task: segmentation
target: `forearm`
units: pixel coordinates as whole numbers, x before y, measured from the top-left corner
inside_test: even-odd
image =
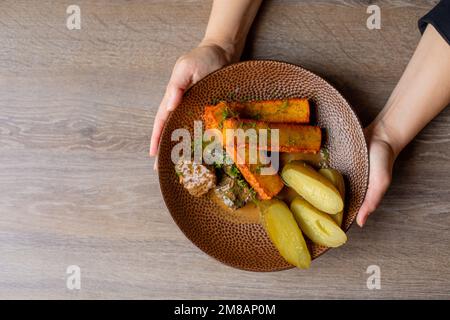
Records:
[[[450,46],[430,24],[426,30],[410,62],[383,110],[369,127],[375,136],[389,143],[396,155],[415,137],[420,130],[450,103]]]
[[[214,0],[206,32],[201,45],[219,45],[226,53],[231,63],[232,62],[238,61],[245,44],[245,40],[252,23],[256,15],[262,0]]]

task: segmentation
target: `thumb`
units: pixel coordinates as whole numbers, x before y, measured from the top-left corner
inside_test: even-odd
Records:
[[[181,102],[185,90],[184,86],[182,86],[175,84],[169,83],[169,84],[166,91],[166,98],[162,100],[166,103],[165,107],[168,112],[172,112]]]
[[[363,227],[367,220],[370,214],[376,210],[380,203],[389,186],[389,179],[381,179],[383,180],[378,182],[379,178],[372,182],[370,182],[370,176],[369,178],[369,184],[366,196],[357,216],[357,224],[361,227]]]
[[[160,140],[160,137],[165,123],[171,111],[173,111],[181,102],[184,93],[191,83],[192,75],[187,68],[181,68],[176,66],[172,74],[168,84],[163,98],[155,118],[151,139],[150,148],[150,156],[156,156]]]
[[[166,102],[166,109],[170,112],[174,110],[181,102],[184,93],[187,88],[192,84],[193,74],[191,68],[185,63],[180,62],[174,69],[168,84],[165,95],[165,99],[162,100]]]

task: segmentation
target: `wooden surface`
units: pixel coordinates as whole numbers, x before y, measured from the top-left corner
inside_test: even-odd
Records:
[[[396,165],[394,181],[379,210],[372,216],[364,231],[355,226],[350,230],[348,244],[325,255],[313,263],[309,271],[292,270],[265,274],[234,270],[213,260],[190,243],[173,222],[162,200],[157,177],[147,153],[153,119],[174,62],[178,56],[196,45],[202,37],[210,7],[210,1],[143,1],[76,1],[82,12],[82,30],[70,32],[65,25],[67,1],[0,1],[0,298],[263,298],[450,298],[450,202],[450,109],[446,110],[428,126],[402,154]],[[279,59],[302,65],[328,79],[349,99],[366,125],[380,110],[400,76],[420,37],[416,21],[437,1],[345,1],[273,1],[265,2],[251,33],[244,57]],[[382,30],[366,29],[368,3],[378,4],[382,11]],[[381,267],[381,290],[367,290],[365,268],[374,264]],[[81,266],[81,291],[66,289],[66,268],[70,265]]]

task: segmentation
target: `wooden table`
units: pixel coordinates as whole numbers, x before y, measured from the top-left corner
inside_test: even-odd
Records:
[[[82,30],[66,29],[66,1],[5,0],[0,2],[0,298],[249,298],[271,299],[276,298],[450,298],[450,214],[450,109],[445,111],[431,123],[401,155],[395,167],[394,181],[382,204],[363,230],[354,226],[349,233],[349,242],[344,247],[331,251],[313,263],[309,271],[292,270],[272,273],[255,273],[236,270],[221,264],[200,251],[186,239],[174,223],[163,202],[152,160],[147,155],[153,119],[176,58],[196,45],[203,36],[210,8],[210,1],[153,0],[75,1],[81,8]],[[420,37],[416,21],[438,1],[409,1],[395,0],[371,1],[382,9],[382,30],[367,30],[367,1],[307,1],[274,0],[265,2],[250,35],[244,57],[278,59],[302,65],[328,79],[348,98],[365,125],[379,112],[403,71]],[[81,269],[81,291],[66,288],[66,267],[77,264]],[[378,265],[381,269],[381,290],[367,290],[368,265]]]

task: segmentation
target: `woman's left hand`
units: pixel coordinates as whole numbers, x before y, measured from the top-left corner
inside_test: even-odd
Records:
[[[365,129],[365,134],[369,150],[369,183],[367,192],[363,203],[357,215],[357,222],[360,227],[363,227],[367,220],[370,214],[376,210],[389,187],[391,182],[393,165],[396,157],[392,147],[385,137],[379,134],[375,134],[373,130],[369,127]]]

